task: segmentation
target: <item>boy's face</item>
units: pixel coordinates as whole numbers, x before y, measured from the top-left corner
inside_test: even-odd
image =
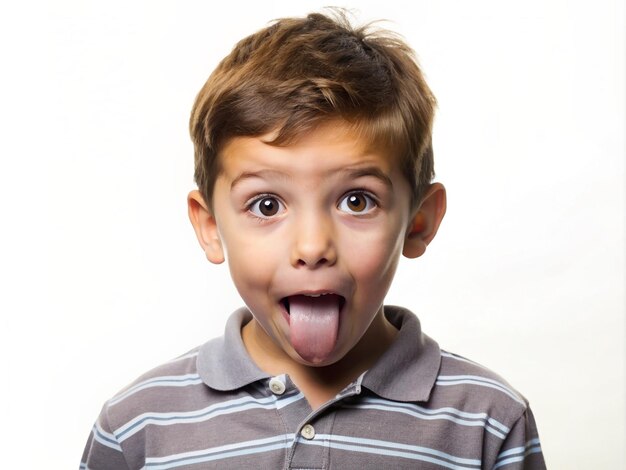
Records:
[[[233,280],[241,296],[261,328],[254,328],[256,344],[268,344],[268,338],[293,360],[302,364],[320,366],[337,362],[360,342],[369,328],[386,328],[382,306],[403,249],[409,257],[420,256],[434,233],[424,236],[424,215],[410,207],[411,192],[397,161],[378,151],[368,149],[342,125],[324,125],[289,147],[277,147],[265,144],[272,136],[233,138],[220,153],[222,171],[216,181],[213,197],[213,208],[209,212],[197,191],[190,194],[190,214],[200,241],[210,261],[218,263],[227,258]],[[376,338],[376,332],[370,330],[367,338]]]

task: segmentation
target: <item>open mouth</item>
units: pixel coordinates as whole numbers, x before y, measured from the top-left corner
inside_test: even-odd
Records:
[[[318,304],[319,305],[326,305],[333,304],[337,306],[338,311],[341,311],[345,303],[345,298],[341,295],[329,292],[330,293],[310,294],[299,294],[285,297],[280,300],[280,302],[289,316],[291,313],[291,306],[292,302],[295,304],[300,304],[304,302],[307,302],[312,305]]]

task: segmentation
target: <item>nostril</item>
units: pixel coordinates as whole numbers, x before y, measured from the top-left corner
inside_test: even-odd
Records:
[[[299,236],[294,244],[291,253],[291,262],[292,266],[300,268],[306,267],[312,269],[332,265],[336,262],[336,251],[331,237],[327,236],[323,238],[303,235]]]
[[[299,258],[297,264],[300,266],[313,266],[315,267],[324,265],[329,263],[328,259],[326,258],[321,258],[314,262],[309,262],[301,258]]]

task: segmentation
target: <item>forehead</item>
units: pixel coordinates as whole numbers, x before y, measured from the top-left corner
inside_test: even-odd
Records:
[[[399,160],[381,145],[374,145],[353,128],[342,121],[333,121],[321,125],[292,141],[287,145],[277,145],[273,143],[279,132],[275,131],[256,137],[233,137],[223,147],[219,156],[222,173],[231,173],[243,165],[251,166],[258,170],[266,168],[314,174],[323,169],[328,172],[339,170],[347,166],[376,166],[386,173],[390,174],[399,171]]]

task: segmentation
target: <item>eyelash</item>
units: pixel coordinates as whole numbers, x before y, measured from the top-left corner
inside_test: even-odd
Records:
[[[262,222],[270,219],[285,209],[285,204],[275,195],[270,193],[266,193],[257,195],[245,204],[246,212],[252,217],[260,222]],[[270,215],[260,214],[253,211],[254,207],[265,199],[271,199],[275,201],[278,205],[278,210],[277,214]]]
[[[360,189],[356,189],[350,191],[343,195],[337,205],[338,209],[342,210],[341,205],[351,196],[359,196],[363,197],[366,201],[366,206],[364,210],[360,212],[356,212],[349,210],[343,211],[351,215],[360,216],[364,216],[369,214],[375,209],[379,207],[379,203],[376,197],[368,191]]]

